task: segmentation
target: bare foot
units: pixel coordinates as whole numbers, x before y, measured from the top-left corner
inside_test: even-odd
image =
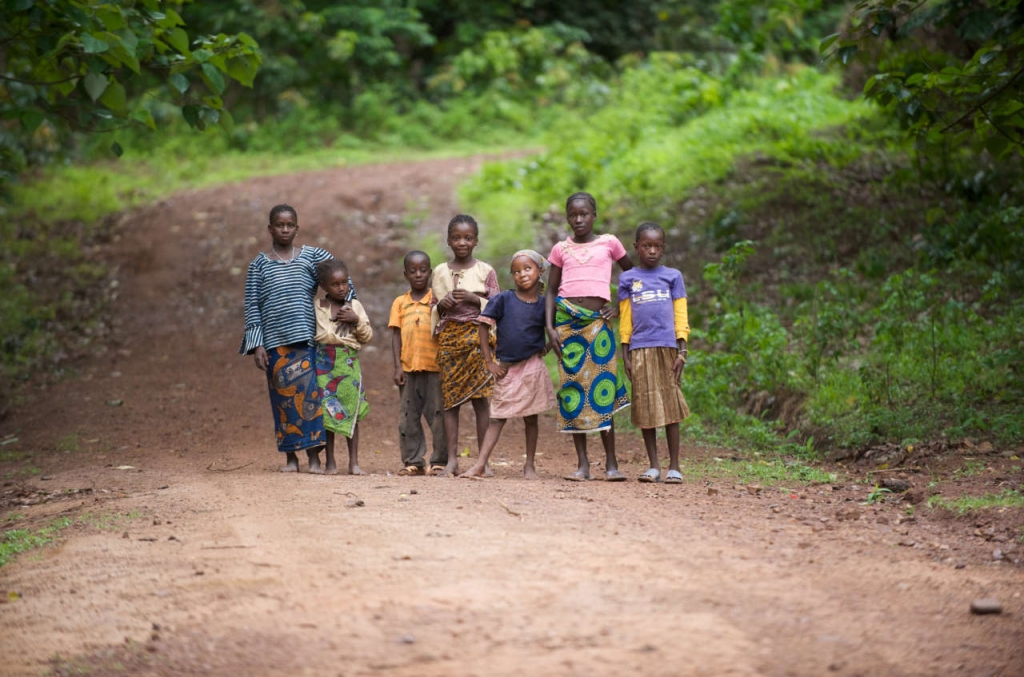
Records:
[[[297,459],[290,459],[286,464],[286,465],[280,468],[278,472],[287,473],[296,473],[299,471]]]
[[[533,465],[524,465],[523,474],[525,479],[532,480],[538,479],[538,475]]]
[[[628,480],[617,468],[613,468],[606,471],[606,481],[613,482],[624,482]]]
[[[453,463],[449,462],[445,467],[443,471],[437,474],[438,476],[447,477],[455,477],[458,473],[458,466],[457,462]]]
[[[312,474],[323,474],[323,470],[320,461],[319,452],[322,447],[319,447],[314,450],[307,450],[307,455],[309,467],[308,472]]]
[[[474,464],[473,466],[463,473],[458,476],[461,478],[475,478],[486,477],[486,472],[478,464]]]
[[[591,479],[589,471],[581,468],[577,470],[571,474],[563,477],[565,480],[578,482],[587,481]]]
[[[366,475],[367,473],[362,470],[358,465],[349,465],[349,475]]]
[[[331,464],[327,464],[324,470],[323,474],[328,475],[337,475],[338,473],[336,466]]]

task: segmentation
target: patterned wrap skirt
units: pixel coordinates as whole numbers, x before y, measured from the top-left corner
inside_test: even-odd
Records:
[[[490,419],[505,419],[530,416],[542,413],[555,406],[555,398],[553,384],[543,359],[537,354],[525,360],[508,365],[508,370],[505,376],[496,380],[490,406]]]
[[[630,350],[632,366],[632,399],[631,420],[634,425],[643,429],[657,428],[680,422],[691,414],[689,410],[678,381],[675,380],[672,369],[678,353],[677,348],[659,347]]]
[[[354,434],[357,422],[367,415],[369,408],[362,381],[361,369],[358,357],[358,351],[348,346],[318,344],[316,348],[316,378],[322,392],[322,404],[324,429],[351,438]]]
[[[582,433],[610,429],[613,415],[630,404],[625,387],[617,374],[616,341],[613,329],[600,313],[576,306],[557,296],[554,325],[562,345],[562,357],[559,363],[560,386],[557,393],[559,429],[567,433]]]
[[[267,370],[268,386],[279,452],[295,452],[324,445],[324,429],[319,389],[315,372],[313,347],[303,344],[274,347],[268,350],[269,364]]]
[[[443,405],[444,409],[450,409],[471,399],[491,397],[493,390],[493,377],[484,365],[480,344],[478,324],[471,322],[447,321],[438,336],[438,357]],[[492,333],[491,343],[493,347],[494,341]]]

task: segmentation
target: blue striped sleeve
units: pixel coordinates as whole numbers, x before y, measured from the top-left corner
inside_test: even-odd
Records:
[[[249,266],[246,282],[245,293],[245,330],[239,350],[240,354],[250,354],[258,347],[263,345],[263,336],[261,315],[259,305],[259,301],[262,285],[262,256],[258,256]]]

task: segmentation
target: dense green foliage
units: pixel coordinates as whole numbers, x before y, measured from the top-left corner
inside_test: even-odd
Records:
[[[341,163],[381,149],[451,148],[458,144],[543,145],[545,151],[522,160],[490,164],[462,189],[463,202],[483,223],[481,255],[495,263],[527,243],[545,251],[562,234],[561,203],[581,188],[598,195],[601,230],[616,232],[628,246],[638,221],[657,219],[670,233],[666,263],[684,269],[691,301],[692,349],[684,387],[694,413],[685,426],[693,438],[809,457],[819,449],[862,449],[875,443],[964,436],[1024,440],[1022,392],[1024,251],[1021,156],[1024,14],[1019,0],[961,0],[832,2],[825,0],[644,0],[626,5],[608,0],[498,2],[366,0],[341,5],[313,0],[226,0],[216,3],[172,3],[191,36],[239,36],[231,46],[259,43],[260,74],[248,84],[243,77],[199,98],[197,105],[231,108],[238,123],[200,138],[189,129],[205,117],[182,113],[183,98],[161,104],[142,94],[171,76],[83,56],[86,69],[126,85],[125,111],[148,111],[158,132],[139,124],[117,131],[117,142],[128,152],[131,182],[107,164],[46,170],[44,182],[16,188],[14,212],[47,236],[33,239],[23,227],[5,226],[6,252],[0,262],[5,372],[19,376],[36,361],[55,322],[72,320],[88,327],[74,293],[104,275],[80,250],[98,217],[219,170],[243,153],[250,168]],[[111,135],[75,135],[23,157],[28,163],[66,152],[79,161],[108,155]],[[43,304],[23,283],[37,271],[27,260],[69,262],[68,289]],[[159,42],[160,21],[145,2],[120,4],[125,16],[150,17],[133,31]],[[194,51],[168,50],[207,87],[217,86]],[[25,147],[26,116],[1,129]],[[88,111],[95,101],[83,83],[71,96]],[[96,7],[102,4],[54,0],[45,7]],[[65,201],[42,196],[57,184]],[[525,225],[534,226],[533,242],[523,241]],[[99,176],[100,189],[82,189]]]

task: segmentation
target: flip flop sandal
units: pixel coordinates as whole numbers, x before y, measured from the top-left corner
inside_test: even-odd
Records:
[[[605,481],[610,482],[623,482],[627,481],[627,477],[620,472],[622,471],[615,470],[617,471],[606,472],[606,476]]]
[[[582,482],[589,481],[591,478],[582,474],[578,472],[563,477],[564,480],[576,482]]]
[[[660,471],[655,468],[650,468],[638,477],[638,481],[644,483],[661,482]]]
[[[668,484],[683,484],[683,478],[680,472],[676,470],[669,470],[667,473],[664,481]]]
[[[443,473],[446,466],[440,465],[432,465],[426,473],[431,476],[435,476]]]
[[[424,469],[417,466],[409,465],[411,466],[407,466],[398,472],[398,475],[403,476],[418,476],[424,474]]]

